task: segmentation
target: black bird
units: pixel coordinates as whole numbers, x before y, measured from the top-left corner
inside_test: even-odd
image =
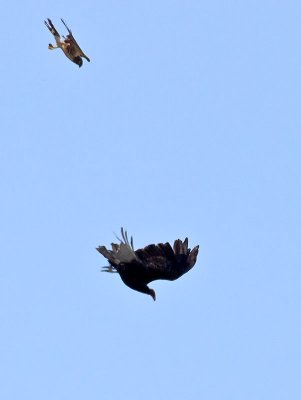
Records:
[[[188,237],[183,242],[179,239],[175,240],[173,247],[168,243],[151,244],[141,249],[134,251],[133,240],[132,236],[128,241],[128,233],[121,228],[121,234],[122,238],[119,244],[111,244],[113,250],[109,250],[104,246],[100,246],[95,249],[108,260],[110,265],[102,268],[104,272],[118,272],[123,282],[132,289],[152,296],[153,300],[156,300],[156,296],[155,291],[146,285],[155,280],[176,280],[191,269],[195,265],[198,253],[199,246],[194,247],[191,251],[188,247]]]

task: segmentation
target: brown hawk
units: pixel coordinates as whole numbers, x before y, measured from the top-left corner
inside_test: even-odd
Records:
[[[62,36],[64,40],[62,42],[61,37],[55,28],[51,20],[48,17],[47,21],[43,21],[49,30],[53,35],[56,41],[56,47],[49,43],[48,47],[51,51],[57,48],[61,48],[64,53],[69,59],[80,67],[82,66],[83,62],[82,58],[85,58],[89,63],[90,60],[83,52],[76,41],[71,31],[66,24],[62,18],[61,21],[65,26],[68,32],[68,36]]]
[[[160,279],[174,281],[190,270],[195,265],[198,254],[199,246],[194,247],[191,251],[188,245],[188,239],[182,240],[178,239],[174,241],[173,247],[168,243],[151,244],[141,249],[134,250],[133,241],[132,237],[129,239],[126,231],[121,228],[121,238],[119,244],[111,244],[112,250],[108,249],[104,246],[97,247],[97,251],[105,257],[109,261],[109,266],[103,267],[103,271],[112,273],[117,272],[125,284],[132,289],[150,295],[155,301],[156,297],[155,291],[147,286],[150,282]]]

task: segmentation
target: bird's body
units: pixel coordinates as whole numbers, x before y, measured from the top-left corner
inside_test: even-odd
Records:
[[[48,17],[47,21],[44,21],[45,25],[54,36],[56,43],[56,47],[49,43],[48,47],[51,51],[57,48],[61,48],[64,53],[69,59],[80,67],[81,67],[83,62],[82,58],[85,58],[89,63],[90,60],[83,52],[76,41],[71,31],[67,26],[63,19],[61,19],[66,28],[68,32],[67,37],[62,36],[64,40],[62,42],[61,37],[50,19]]]
[[[168,243],[160,243],[156,245],[152,244],[135,251],[133,245],[133,239],[128,240],[127,232],[121,228],[121,232],[122,238],[119,245],[112,243],[112,250],[107,250],[105,246],[98,246],[97,251],[105,257],[109,262],[110,266],[102,268],[107,272],[118,272],[123,282],[132,289],[152,296],[155,301],[155,291],[147,286],[152,281],[161,279],[166,280],[175,280],[190,270],[195,264],[197,258],[199,246],[194,247],[191,251],[188,247],[188,241],[187,237],[183,242],[179,239],[175,240],[173,247]]]

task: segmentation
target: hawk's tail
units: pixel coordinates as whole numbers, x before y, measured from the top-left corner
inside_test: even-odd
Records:
[[[54,26],[52,22],[48,17],[46,22],[45,20],[44,22],[46,26],[49,30],[55,37],[60,38],[60,36],[58,32]]]

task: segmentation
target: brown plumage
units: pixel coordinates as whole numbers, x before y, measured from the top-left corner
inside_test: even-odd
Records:
[[[82,58],[85,58],[89,63],[90,60],[83,52],[76,41],[71,31],[66,24],[62,18],[61,21],[65,26],[68,32],[67,37],[62,36],[64,40],[62,41],[60,36],[58,32],[51,21],[48,17],[47,21],[44,21],[46,26],[53,35],[56,41],[56,47],[49,43],[48,47],[51,51],[57,48],[61,48],[64,53],[69,59],[80,67],[82,66],[83,62]]]
[[[129,242],[127,232],[121,228],[121,234],[122,238],[119,244],[111,244],[113,250],[109,250],[104,246],[100,246],[95,249],[109,261],[110,266],[104,267],[102,271],[109,272],[118,272],[121,278],[125,284],[134,290],[150,295],[155,301],[156,297],[155,291],[147,286],[152,281],[161,279],[166,280],[175,280],[187,272],[195,265],[198,253],[199,246],[194,247],[191,251],[188,247],[188,237],[183,242],[179,239],[175,240],[173,247],[168,243],[151,244],[141,249],[134,251],[133,240],[132,236]]]

